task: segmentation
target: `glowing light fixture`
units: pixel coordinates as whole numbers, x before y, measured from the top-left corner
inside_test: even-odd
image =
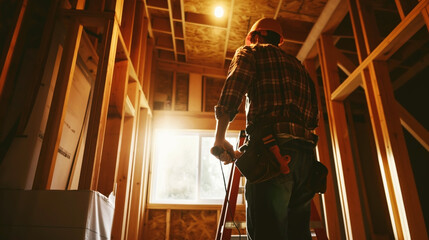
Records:
[[[221,6],[217,6],[219,7],[216,7],[214,12],[215,16],[219,18],[223,16],[224,12],[223,8]]]

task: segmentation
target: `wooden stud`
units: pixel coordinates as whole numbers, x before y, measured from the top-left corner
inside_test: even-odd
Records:
[[[337,70],[333,40],[331,36],[323,34],[318,42],[323,78],[330,129],[339,189],[340,187],[340,200],[343,213],[344,222],[346,229],[346,238],[365,239],[365,232],[364,219],[362,213],[362,206],[360,200],[359,190],[357,184],[356,172],[353,161],[353,157],[347,125],[344,106],[342,102],[334,101],[331,100],[331,94],[339,85],[339,78]]]
[[[319,125],[316,129],[316,133],[319,137],[317,148],[318,155],[319,161],[323,163],[327,167],[330,172],[327,179],[327,190],[325,194],[323,194],[325,214],[325,219],[326,229],[327,234],[330,239],[341,239],[341,235],[340,216],[337,209],[337,203],[335,190],[336,190],[334,174],[335,168],[331,163],[331,160],[329,152],[328,136],[327,131],[325,127],[325,123],[322,110],[322,99],[319,91],[316,91],[318,102],[319,114]],[[314,60],[304,60],[304,64],[312,79],[315,84],[315,89],[320,89],[317,78],[316,70]]]
[[[370,76],[366,77],[364,82],[367,95],[370,112],[374,118],[380,121],[373,121],[373,126],[374,132],[378,141],[378,149],[382,154],[382,158],[380,164],[388,177],[385,183],[388,187],[386,194],[390,197],[391,218],[397,230],[397,237],[400,239],[428,239],[427,231],[425,225],[418,194],[415,183],[412,169],[402,129],[396,107],[397,106],[390,80],[388,68],[385,62],[375,61],[369,65],[369,70]]]
[[[144,76],[141,80],[141,83],[144,95],[145,95],[146,99],[151,99],[151,90],[154,91],[154,90],[153,86],[151,89],[152,77],[152,71],[153,55],[153,51],[154,45],[152,37],[151,39],[148,39],[147,43],[144,70],[142,70],[144,73],[143,77]]]
[[[429,5],[427,5],[422,11],[422,15],[426,24],[428,30],[429,32]],[[420,1],[422,0],[418,0]]]
[[[392,55],[422,27],[424,23],[420,12],[429,4],[429,0],[422,0],[406,17],[364,60],[360,64],[349,76],[332,94],[332,100],[341,101],[362,84],[361,74],[365,68],[367,68],[371,61],[376,60],[387,60]]]
[[[50,189],[58,151],[58,148],[60,143],[64,119],[66,112],[69,94],[75,69],[79,46],[83,28],[76,20],[71,25],[64,48],[62,59],[56,83],[47,123],[47,127],[45,132],[34,181],[33,185],[33,189]]]
[[[407,110],[400,105],[400,103],[397,103],[396,109],[397,109],[400,120],[402,125],[419,143],[428,151],[429,151],[429,131],[424,128]]]
[[[134,160],[134,167],[132,171],[131,186],[129,189],[131,195],[130,197],[128,214],[127,227],[127,231],[124,239],[138,239],[138,231],[141,211],[142,201],[142,194],[144,185],[142,185],[143,181],[144,166],[143,151],[144,147],[147,143],[144,142],[146,131],[143,131],[146,122],[145,115],[141,115],[140,107],[138,106],[140,102],[140,98],[142,97],[141,90],[137,83],[132,83],[136,85],[136,97],[132,99],[134,99],[137,106],[136,112],[137,112],[135,119],[135,139],[133,148]]]
[[[137,73],[138,76],[139,74],[139,64],[141,56],[142,39],[142,35],[144,16],[144,3],[139,1],[136,4],[135,13],[135,17],[132,36],[130,51],[129,50],[130,55],[130,59],[133,66]]]
[[[120,27],[122,36],[123,36],[125,44],[126,49],[130,50],[131,46],[131,42],[134,36],[133,35],[134,23],[135,25],[136,0],[127,0],[122,4],[124,4],[123,9],[123,16],[122,21]]]
[[[113,74],[112,87],[109,105],[109,110],[107,119],[105,136],[103,145],[102,160],[100,164],[99,177],[97,186],[97,190],[107,196],[113,191],[121,145],[123,126],[124,108],[126,95],[128,75],[128,61],[116,62]]]
[[[134,152],[135,148],[135,138],[137,122],[136,117],[124,117],[124,125],[121,142],[120,153],[115,180],[117,186],[117,190],[115,202],[115,213],[112,228],[112,239],[124,239],[126,234],[126,226],[128,214],[130,194],[131,193],[130,188],[132,176],[132,172],[135,164]],[[128,85],[128,94],[134,106],[137,101],[136,97],[138,89],[136,82],[133,82]]]
[[[357,0],[348,0],[350,18],[352,26],[358,57],[360,63],[368,56],[368,52],[366,50],[364,37],[362,33],[363,31],[359,16],[360,16],[358,7],[356,1]]]
[[[3,89],[6,81],[6,77],[12,60],[12,55],[13,55],[18,36],[20,32],[23,19],[24,16],[27,9],[28,1],[29,0],[22,0],[20,6],[20,10],[14,22],[15,22],[15,26],[12,27],[13,31],[10,37],[11,38],[6,40],[6,42],[10,44],[9,45],[4,47],[8,49],[5,54],[2,55],[0,60],[1,60],[0,64],[2,65],[0,76],[0,96],[3,96]]]
[[[138,68],[138,75],[141,87],[145,87],[144,82],[145,73],[146,69],[146,61],[152,61],[151,56],[152,58],[152,48],[148,49],[150,44],[148,40],[148,22],[147,18],[144,18],[143,23],[143,28],[141,34],[141,46],[139,63]],[[149,56],[146,55],[150,54],[150,59],[147,59]]]
[[[113,73],[118,37],[119,28],[112,17],[112,19],[106,19],[102,44],[99,48],[103,49],[98,66],[96,79],[95,80],[93,97],[87,135],[79,185],[79,189],[97,189],[99,168],[102,152],[102,144],[105,132],[108,109],[109,98]]]

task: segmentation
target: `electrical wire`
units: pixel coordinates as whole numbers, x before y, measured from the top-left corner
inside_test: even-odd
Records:
[[[224,185],[226,195],[227,194],[228,194],[227,186],[224,172],[223,167],[221,161],[219,161],[222,174]],[[241,232],[239,228],[234,219],[234,215],[233,217],[232,212],[228,212],[230,213],[230,216],[234,225],[238,232],[239,236],[239,240],[241,240]],[[227,195],[226,198],[228,206],[229,206],[229,199]],[[233,165],[232,167],[234,167]],[[230,177],[232,177],[231,175]]]

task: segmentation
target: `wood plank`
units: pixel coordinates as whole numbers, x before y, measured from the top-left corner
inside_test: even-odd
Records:
[[[344,223],[345,227],[346,237],[352,239],[366,239],[364,220],[357,181],[356,170],[353,161],[353,156],[350,141],[345,110],[342,102],[331,100],[331,92],[340,84],[337,70],[333,40],[331,36],[326,35],[322,35],[318,43],[319,49],[320,61],[322,69],[323,78],[329,122],[335,163],[338,182],[340,199]]]
[[[123,129],[123,125],[124,109],[127,85],[128,73],[128,62],[126,61],[116,62],[113,74],[111,95],[110,96],[109,108],[105,134],[102,152],[102,157],[100,165],[98,184],[96,190],[107,196],[113,191],[121,146],[121,142]]]
[[[317,149],[319,161],[323,163],[328,169],[330,173],[327,179],[327,189],[326,193],[322,195],[324,200],[325,218],[325,222],[326,226],[327,234],[330,239],[341,239],[340,219],[340,215],[337,210],[336,189],[334,182],[335,182],[335,178],[333,172],[335,171],[335,167],[331,163],[331,158],[329,152],[328,136],[323,115],[322,109],[322,99],[319,91],[316,91],[318,101],[319,115],[319,125],[316,129],[316,134],[320,137],[317,145]],[[320,89],[317,79],[316,69],[315,64],[315,60],[305,59],[304,64],[312,79],[315,84],[315,89]]]
[[[132,38],[133,38],[133,31],[135,22],[135,18],[136,0],[127,0],[122,4],[124,4],[123,9],[123,16],[122,21],[120,25],[121,33],[124,39],[126,50],[127,48],[129,52],[130,51]]]
[[[368,56],[368,52],[366,50],[364,37],[363,33],[362,24],[360,20],[360,15],[359,10],[357,4],[357,0],[348,0],[349,4],[348,3],[349,9],[349,13],[353,31],[358,57],[360,63]]]
[[[397,230],[397,235],[399,239],[428,239],[427,233],[418,194],[414,180],[413,173],[405,141],[396,106],[397,106],[390,80],[388,68],[386,62],[375,61],[369,65],[370,77],[371,80],[365,80],[367,94],[371,99],[367,102],[371,104],[370,109],[372,116],[378,117],[379,122],[373,122],[373,128],[381,147],[385,153],[385,158],[381,161],[384,170],[389,177],[386,180],[385,184],[389,185],[391,193],[385,193],[391,197],[392,217]]]
[[[308,54],[316,43],[316,41],[327,25],[335,11],[342,1],[343,0],[329,0],[326,4],[316,23],[314,24],[303,45],[299,51],[297,55],[297,58],[301,61],[303,61],[306,57],[307,59]]]
[[[132,190],[130,190],[131,182],[133,176],[132,174],[135,164],[135,158],[134,154],[135,148],[135,139],[137,127],[137,122],[136,117],[124,117],[124,124],[121,142],[120,154],[116,172],[115,181],[117,188],[115,203],[115,213],[112,228],[112,239],[125,239],[128,214],[130,205],[129,202]],[[128,84],[128,93],[133,104],[135,104],[138,100],[135,95],[138,90],[138,83],[134,82]]]
[[[80,179],[79,184],[79,189],[96,189],[98,184],[98,177],[100,162],[102,154],[102,146],[106,125],[110,92],[117,45],[119,28],[118,25],[113,18],[106,20],[104,29],[103,40],[100,49],[102,49],[100,55],[100,59],[97,70],[97,75],[95,81],[88,129]]]
[[[1,59],[0,65],[2,65],[0,77],[0,96],[3,96],[3,91],[6,80],[6,77],[12,60],[12,56],[14,52],[17,41],[18,36],[20,32],[24,15],[27,9],[28,1],[29,0],[21,0],[20,9],[20,10],[17,14],[15,20],[14,18],[15,25],[11,28],[13,29],[12,33],[5,42],[9,44],[4,46],[1,46],[8,50],[2,55],[0,61]]]
[[[146,102],[150,99],[151,95],[151,90],[154,91],[154,90],[153,86],[151,89],[152,75],[152,69],[154,44],[152,38],[151,38],[147,40],[146,52],[144,70],[142,70],[144,73],[144,77],[140,79],[143,91],[143,92],[146,98]]]
[[[133,28],[133,35],[130,49],[129,54],[130,52],[130,57],[131,63],[134,67],[137,73],[138,76],[139,74],[139,65],[141,57],[142,39],[143,24],[144,20],[144,7],[143,2],[138,1],[136,4],[135,13],[135,22]]]
[[[145,70],[145,68],[147,59],[148,49],[148,22],[147,18],[144,18],[142,24],[141,40],[140,57],[138,66],[136,63],[138,78],[141,86],[143,87],[143,81]]]
[[[133,239],[137,240],[139,234],[140,222],[143,218],[142,214],[144,211],[143,206],[146,206],[142,203],[146,200],[143,197],[147,187],[144,183],[146,168],[146,163],[148,160],[145,154],[148,149],[149,144],[146,140],[147,134],[147,110],[140,111],[138,108],[137,121],[138,127],[137,127],[135,147],[135,164],[131,189],[132,189],[130,205],[128,224],[127,228],[128,228],[126,239]],[[140,93],[140,99],[141,97],[141,90]]]
[[[367,68],[370,62],[376,59],[379,60],[386,60],[397,51],[396,50],[412,37],[424,24],[421,14],[420,14],[423,8],[429,4],[429,0],[422,0],[407,16],[368,56],[349,76],[332,94],[332,100],[341,101],[352,92],[356,88],[361,85],[362,81],[361,76],[363,69]]]
[[[405,108],[403,108],[401,104],[397,102],[397,104],[396,109],[397,107],[399,117],[402,125],[427,151],[429,151],[429,131],[424,128]]]
[[[76,21],[74,21],[71,26],[68,34],[67,35],[62,58],[56,83],[48,118],[46,131],[45,132],[38,163],[33,185],[33,189],[50,189],[54,170],[57,157],[58,149],[61,139],[62,129],[67,108],[68,100],[73,78],[83,27]]]
[[[142,238],[145,222],[145,216],[147,216],[147,208],[149,187],[149,182],[150,160],[151,138],[152,134],[151,130],[152,130],[151,122],[152,118],[150,111],[147,109],[141,108],[141,114],[143,118],[144,123],[141,123],[141,127],[145,135],[145,137],[142,141],[144,148],[137,148],[139,149],[143,149],[142,155],[144,162],[142,184],[144,188],[142,195],[142,203],[140,215],[139,239],[143,239]],[[143,146],[140,143],[139,146]]]
[[[336,50],[337,58],[337,64],[338,66],[345,74],[350,75],[357,66],[346,56],[342,53],[340,51]]]

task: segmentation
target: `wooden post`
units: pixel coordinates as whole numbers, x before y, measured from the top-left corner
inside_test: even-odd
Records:
[[[8,49],[5,54],[2,55],[0,59],[0,65],[2,66],[0,76],[0,96],[2,96],[7,74],[12,60],[12,56],[14,51],[18,36],[20,32],[22,23],[23,22],[23,18],[27,8],[28,2],[28,0],[21,0],[20,9],[15,20],[15,26],[12,27],[13,31],[9,39],[5,40],[10,44],[7,46],[5,46],[5,50],[7,48]]]
[[[374,61],[369,66],[369,76],[365,75],[364,82],[370,113],[373,120],[373,128],[376,135],[377,144],[380,157],[380,167],[384,172],[385,177],[384,184],[387,185],[386,194],[390,201],[388,203],[397,236],[394,236],[400,239],[428,239],[427,231],[414,179],[414,176],[397,110],[396,109],[396,102],[390,80],[388,68],[386,62]]]
[[[113,75],[111,95],[110,97],[109,108],[106,131],[103,146],[102,159],[100,165],[99,178],[96,190],[97,190],[107,196],[114,190],[114,185],[118,162],[120,154],[122,135],[123,128],[124,108],[127,88],[128,70],[128,61],[116,62]]]
[[[78,21],[74,21],[71,25],[67,36],[57,80],[51,105],[45,133],[40,154],[35,177],[33,185],[33,189],[50,189],[58,151],[61,138],[62,130],[64,119],[66,113],[69,94],[73,78],[83,26],[78,23]]]
[[[329,170],[329,174],[327,180],[327,189],[326,193],[322,195],[324,200],[326,230],[327,234],[330,239],[341,239],[340,218],[340,214],[337,210],[336,190],[334,173],[335,169],[332,165],[329,150],[328,137],[322,110],[322,99],[320,95],[320,87],[318,82],[314,60],[304,60],[304,64],[312,79],[315,84],[319,110],[319,125],[316,129],[316,133],[319,137],[317,148],[319,159]]]
[[[422,15],[426,24],[428,30],[429,32],[429,3],[422,11]],[[419,2],[421,1],[423,0],[419,0]]]
[[[114,17],[105,20],[104,31],[102,46],[99,49],[103,49],[97,71],[97,76],[95,80],[94,91],[89,122],[81,173],[79,185],[79,189],[97,189],[99,168],[102,150],[102,146],[106,124],[110,91],[111,87],[115,57],[118,39],[118,26],[115,22]]]
[[[352,150],[351,148],[346,116],[344,106],[342,102],[331,100],[331,93],[340,85],[337,68],[337,64],[332,36],[323,34],[318,42],[319,53],[322,70],[326,102],[327,109],[328,113],[331,136],[339,188],[340,198],[346,232],[346,237],[350,239],[365,239],[366,235],[362,210],[362,205],[360,201],[360,196],[357,184],[356,170],[354,166]]]
[[[125,48],[129,51],[130,51],[132,39],[133,39],[133,30],[135,22],[135,17],[134,19],[135,14],[136,4],[136,0],[127,0],[122,4],[124,4],[123,9],[123,15],[122,20],[120,26],[121,32],[124,39],[125,44]]]
[[[135,116],[128,116],[125,113],[124,120],[124,124],[122,136],[119,161],[118,162],[115,183],[117,184],[117,188],[115,204],[115,214],[112,229],[112,239],[125,239],[126,231],[127,218],[129,206],[130,193],[133,191],[130,188],[132,176],[132,172],[135,164],[135,144],[137,128],[137,121]],[[128,85],[128,96],[134,108],[138,105],[138,100],[136,96],[138,91],[137,82],[133,82]]]

